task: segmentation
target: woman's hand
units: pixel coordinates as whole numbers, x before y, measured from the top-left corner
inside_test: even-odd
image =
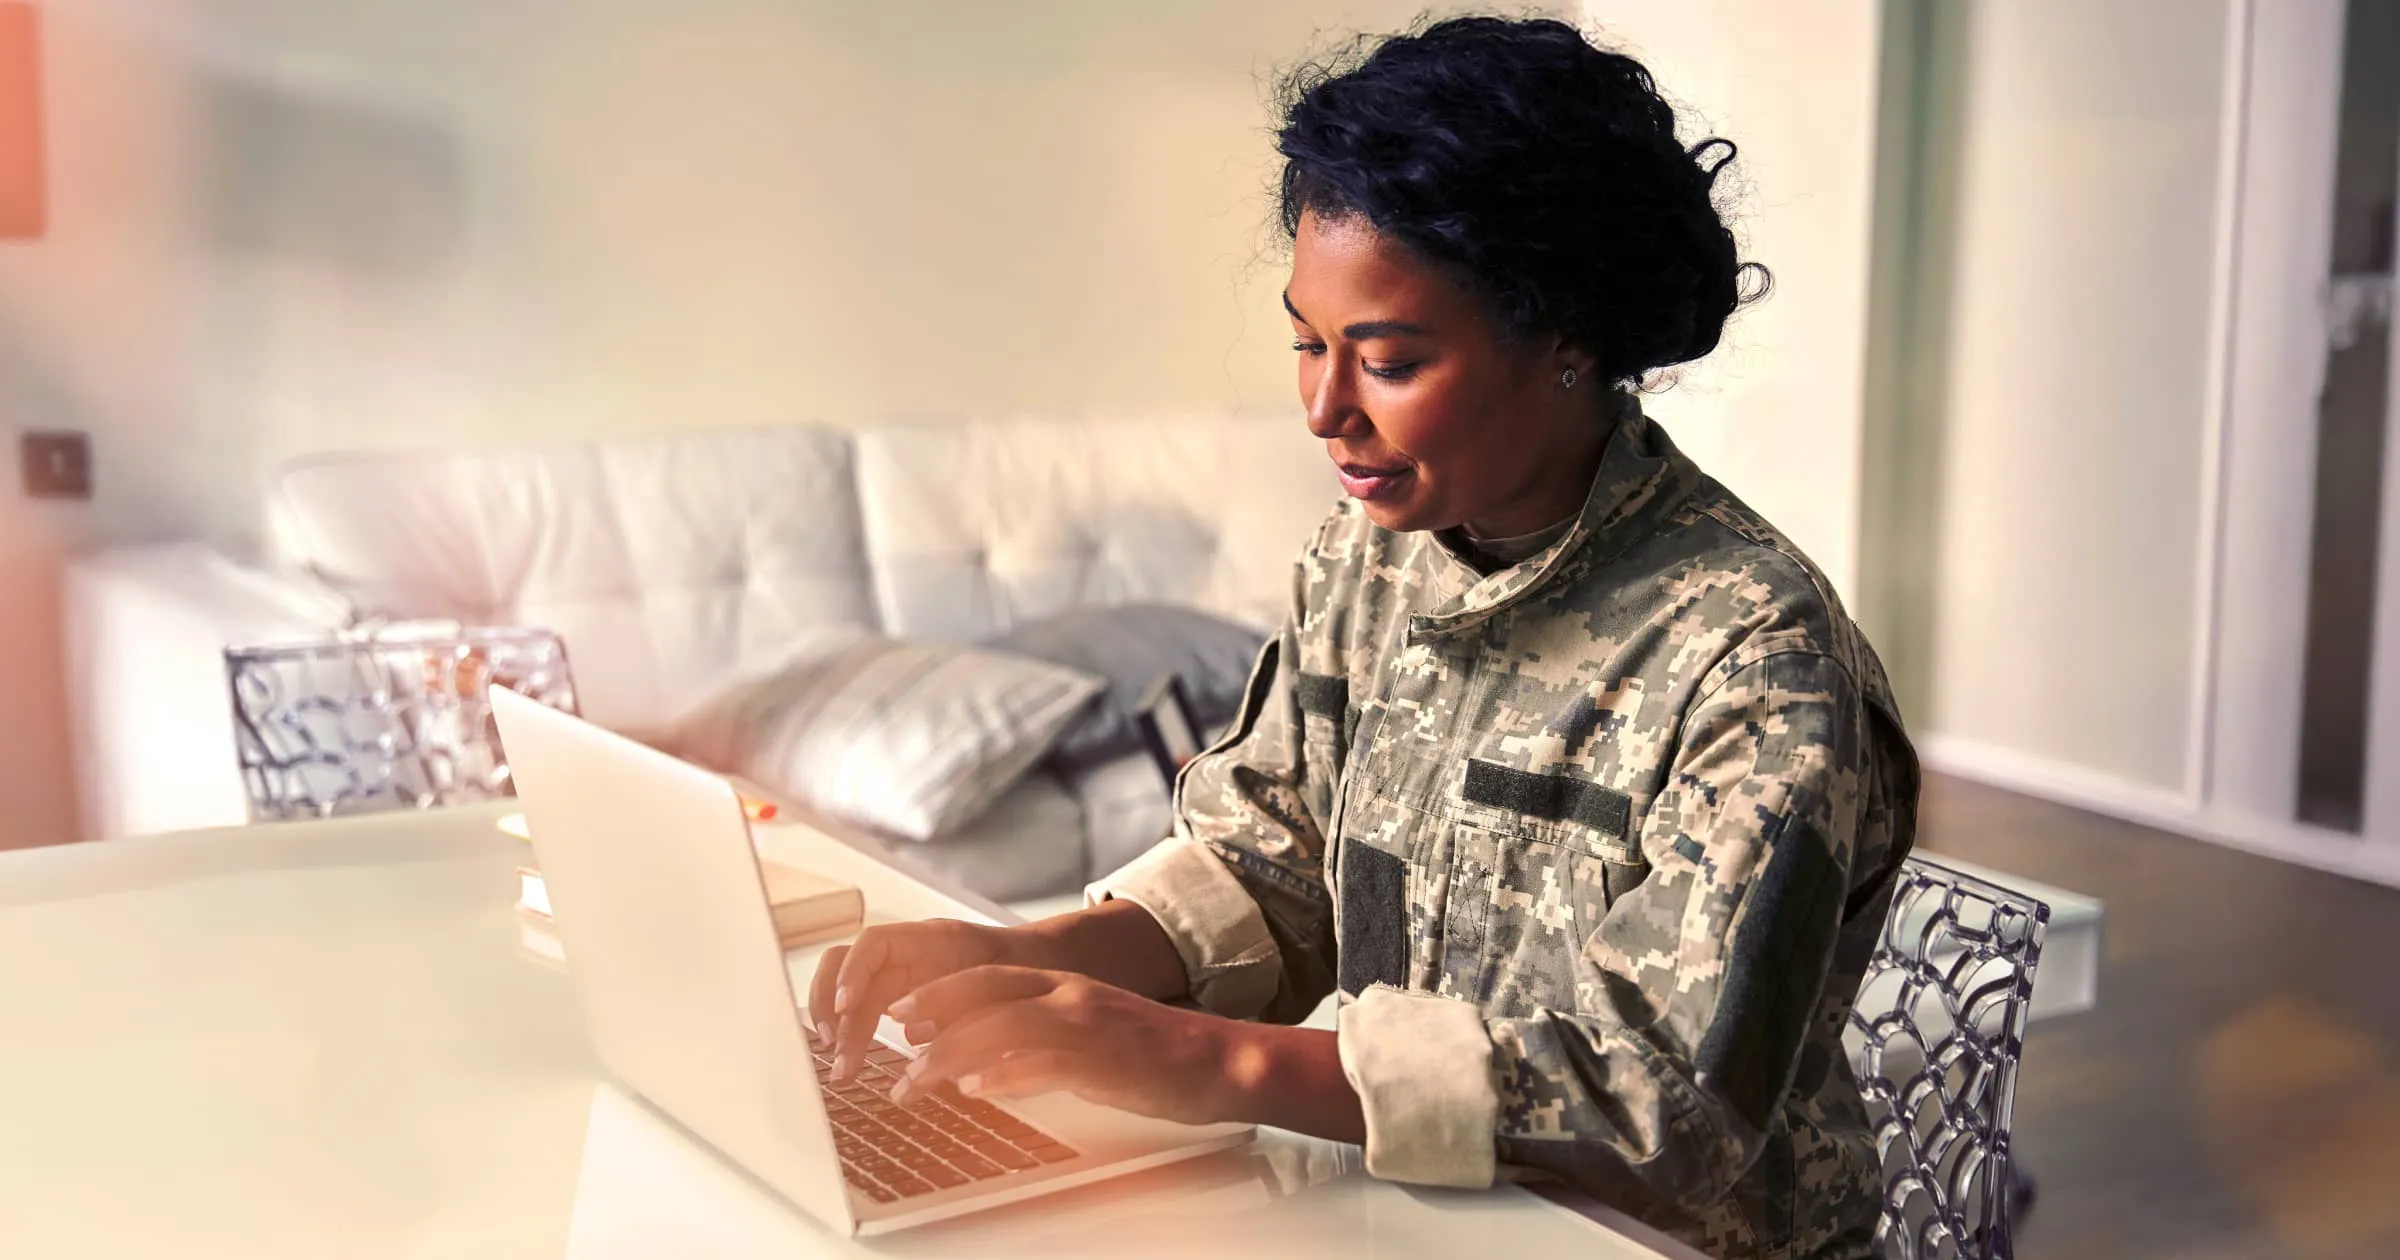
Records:
[[[941,919],[880,925],[864,930],[852,945],[830,949],[821,960],[810,990],[810,1022],[818,1040],[834,1044],[836,1078],[845,1079],[858,1069],[881,1016],[893,1001],[941,978],[976,967],[999,965],[1064,970],[1160,999],[1181,997],[1187,986],[1182,964],[1172,943],[1146,910],[1127,901],[1110,901],[1084,910],[1010,928]]]
[[[812,984],[809,1003],[812,1029],[819,1043],[833,1046],[836,1079],[846,1079],[857,1071],[874,1036],[880,1017],[895,1000],[946,975],[991,964],[1026,964],[1038,950],[1026,934],[999,927],[955,920],[931,919],[867,927],[851,944],[829,949],[821,959]]]
[[[1005,1097],[1067,1089],[1088,1100],[1140,1114],[1192,1124],[1238,1118],[1247,1110],[1240,1083],[1252,1033],[1268,1030],[1200,1012],[1171,1007],[1076,973],[1009,965],[984,965],[960,970],[920,988],[891,1006],[910,1042],[927,1047],[908,1069],[892,1096],[900,1103],[946,1082],[971,1095]]]

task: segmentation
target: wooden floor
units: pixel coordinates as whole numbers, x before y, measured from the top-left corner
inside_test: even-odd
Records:
[[[2018,1256],[2033,1260],[2097,1257],[2400,1259],[2400,890],[2351,881],[1956,780],[1933,778],[1926,787],[1919,846],[2101,897],[2107,906],[2098,1010],[2034,1026],[2027,1048],[2016,1109],[2017,1149],[2038,1182],[2039,1197],[2020,1234]]]

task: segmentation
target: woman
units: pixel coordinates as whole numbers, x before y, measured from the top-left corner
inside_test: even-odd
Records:
[[[922,1045],[900,1097],[946,1082],[993,1095],[1065,1088],[1136,1111],[1191,1121],[1246,1120],[1363,1144],[1374,1176],[1452,1187],[1558,1177],[1721,1256],[1863,1255],[1879,1181],[1860,1097],[1838,1039],[1913,829],[1916,769],[1876,658],[1817,571],[1788,541],[1680,455],[1629,392],[1652,373],[1708,354],[1741,299],[1745,272],[1710,195],[1731,144],[1684,147],[1644,68],[1553,21],[1449,20],[1295,78],[1282,128],[1281,222],[1294,244],[1288,292],[1302,402],[1348,493],[1298,562],[1288,622],[1262,655],[1236,728],[1179,778],[1174,837],[1094,887],[1088,910],[1012,929],[940,922],[874,928],[824,961],[810,1006],[847,1072],[887,1008]],[[1290,1027],[1335,991],[1345,996],[1337,1033]]]

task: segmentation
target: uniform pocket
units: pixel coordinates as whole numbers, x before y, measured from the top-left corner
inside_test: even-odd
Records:
[[[1575,1008],[1584,942],[1597,930],[1613,904],[1647,877],[1648,869],[1628,835],[1631,801],[1623,794],[1587,780],[1523,771],[1483,761],[1470,761],[1460,795],[1474,823],[1461,826],[1460,858],[1479,854],[1483,870],[1453,872],[1477,878],[1490,890],[1481,934],[1485,967],[1476,986],[1495,1009],[1523,1013],[1539,1007]]]
[[[1565,775],[1533,773],[1478,760],[1469,760],[1460,795],[1493,828],[1555,844],[1606,864],[1612,869],[1602,882],[1609,901],[1646,877],[1647,865],[1630,833],[1631,801],[1625,794],[1593,782]]]
[[[1586,845],[1598,856],[1617,856],[1624,860],[1639,860],[1627,838],[1631,809],[1630,797],[1609,787],[1567,775],[1529,772],[1481,760],[1469,760],[1460,794],[1466,802],[1513,813],[1530,822],[1562,829],[1558,835],[1545,837],[1574,847],[1578,836],[1587,838]]]

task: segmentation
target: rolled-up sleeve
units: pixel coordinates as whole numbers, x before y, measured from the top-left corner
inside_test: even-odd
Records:
[[[1086,889],[1087,905],[1121,899],[1144,907],[1160,925],[1182,958],[1192,999],[1208,1009],[1226,1013],[1262,1009],[1272,997],[1279,956],[1258,904],[1208,848],[1177,834]]]
[[[1323,874],[1326,819],[1332,797],[1331,770],[1309,765],[1295,691],[1306,558],[1295,570],[1292,609],[1280,634],[1265,644],[1247,687],[1241,713],[1222,741],[1184,767],[1175,784],[1174,834],[1144,855],[1086,888],[1087,903],[1119,898],[1141,905],[1160,923],[1183,959],[1193,1000],[1220,1014],[1294,1024],[1305,1018],[1334,987],[1335,944],[1332,903]]]
[[[1492,1046],[1480,1008],[1459,999],[1377,985],[1343,1007],[1338,1020],[1338,1050],[1345,1075],[1360,1098],[1366,1126],[1365,1158],[1368,1172],[1383,1179],[1420,1184],[1473,1188],[1489,1185],[1495,1176],[1494,1134],[1500,1100],[1491,1066]]]

